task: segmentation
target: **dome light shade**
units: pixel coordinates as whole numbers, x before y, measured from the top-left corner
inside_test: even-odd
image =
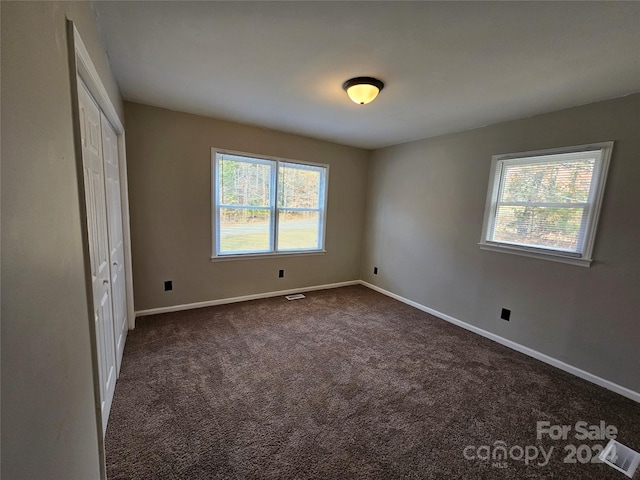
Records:
[[[358,77],[345,81],[342,88],[346,91],[349,97],[354,103],[362,105],[367,104],[374,100],[378,94],[384,87],[384,83],[377,79],[370,77]]]

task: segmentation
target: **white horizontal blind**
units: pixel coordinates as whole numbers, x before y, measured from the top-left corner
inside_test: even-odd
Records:
[[[491,242],[558,251],[579,256],[583,250],[587,229],[590,223],[597,182],[595,182],[601,166],[602,150],[586,151],[499,160],[496,166],[494,184],[498,186],[491,210],[491,216],[486,241]]]

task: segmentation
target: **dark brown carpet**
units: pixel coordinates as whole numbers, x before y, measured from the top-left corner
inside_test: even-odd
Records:
[[[361,286],[307,293],[305,300],[269,299],[140,318],[136,329],[129,334],[106,437],[108,479],[475,479],[626,479],[624,475],[603,464],[580,463],[569,446],[588,445],[580,450],[582,462],[591,456],[591,447],[607,442],[576,440],[575,422],[597,425],[603,420],[619,430],[618,440],[638,450],[640,446],[640,405]],[[571,427],[567,440],[535,439],[538,420]],[[503,462],[483,457],[502,441],[512,455]],[[539,458],[524,463],[520,448]],[[549,464],[545,463],[538,447],[551,452]],[[578,463],[563,463],[567,455]]]

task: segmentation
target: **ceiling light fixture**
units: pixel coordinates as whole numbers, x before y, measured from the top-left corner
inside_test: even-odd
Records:
[[[368,77],[358,77],[347,80],[343,85],[343,88],[347,93],[349,97],[354,103],[362,105],[367,104],[374,100],[378,94],[384,87],[384,83],[376,78]]]

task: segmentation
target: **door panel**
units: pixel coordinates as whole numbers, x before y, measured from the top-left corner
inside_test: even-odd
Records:
[[[120,178],[117,137],[115,132],[105,116],[101,113],[102,139],[102,147],[104,163],[106,196],[107,202],[107,215],[109,238],[109,252],[111,275],[111,285],[117,370],[119,372],[128,328],[126,300],[126,291],[124,257],[124,245],[122,223],[122,215],[120,191]]]
[[[78,92],[81,128],[81,134],[88,234],[96,339],[99,367],[100,401],[103,429],[103,435],[106,431],[107,421],[114,393],[116,370],[113,316],[112,312],[110,280],[111,274],[108,241],[107,213],[102,151],[102,139],[100,111],[81,80],[78,78]]]

